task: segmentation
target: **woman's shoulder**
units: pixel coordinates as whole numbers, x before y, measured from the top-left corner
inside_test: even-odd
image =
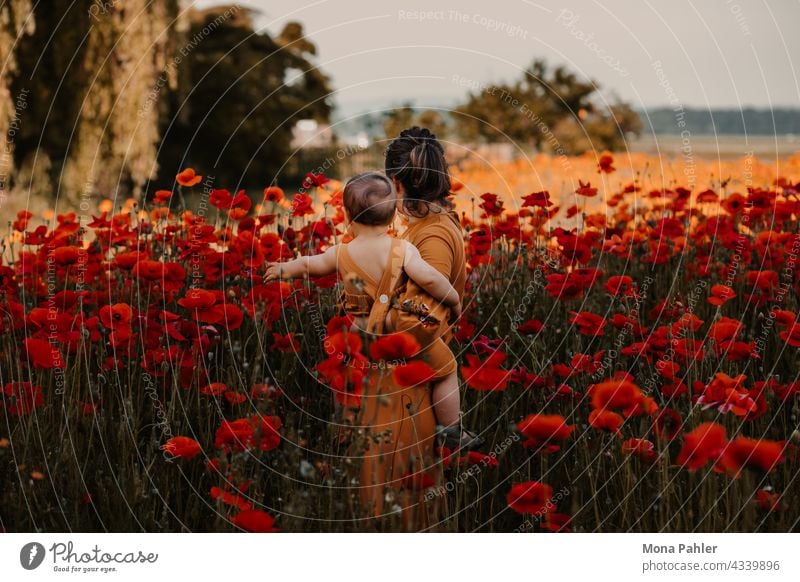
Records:
[[[455,241],[461,241],[463,237],[463,230],[455,212],[447,212],[434,214],[431,222],[427,229],[429,235],[432,233],[437,233],[440,235],[445,235]]]
[[[458,224],[443,214],[429,216],[413,225],[414,227],[404,238],[418,249],[422,254],[434,252],[444,252],[435,249],[442,249],[447,248],[449,252],[455,255],[460,254],[459,249],[463,252],[464,245],[463,234]]]
[[[414,238],[425,238],[433,233],[448,233],[456,236],[460,238],[463,232],[457,216],[454,212],[441,212],[437,213],[431,213],[423,219],[414,225],[413,232]]]

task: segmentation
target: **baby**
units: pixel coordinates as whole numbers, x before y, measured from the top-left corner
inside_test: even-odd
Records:
[[[355,296],[352,278],[354,272],[363,286],[359,291],[374,300],[379,283],[387,267],[393,239],[387,231],[395,216],[397,195],[391,180],[379,172],[367,172],[354,177],[347,182],[343,194],[345,219],[354,238],[351,242],[333,246],[321,254],[301,257],[287,262],[269,264],[264,281],[282,278],[293,278],[307,274],[313,276],[328,276],[338,271],[345,280],[345,298]],[[455,357],[442,339],[436,339],[443,345],[423,349],[422,354],[427,357],[428,363],[439,373],[433,378],[432,397],[438,424],[444,427],[441,431],[444,446],[451,448],[474,448],[483,443],[482,439],[470,432],[460,430],[460,397]],[[401,241],[406,246],[403,267],[406,275],[436,300],[450,308],[455,319],[460,315],[461,299],[447,278],[423,260],[417,248],[407,241]],[[362,304],[360,312],[357,305],[348,305],[348,314],[367,317],[370,305]]]

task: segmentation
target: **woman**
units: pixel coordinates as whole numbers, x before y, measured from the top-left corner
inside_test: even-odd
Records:
[[[460,403],[457,380],[454,391],[446,395],[435,417],[429,384],[403,387],[393,384],[390,374],[379,371],[371,373],[363,395],[361,408],[353,427],[362,438],[353,443],[360,452],[354,456],[360,459],[360,499],[363,506],[370,507],[375,518],[383,514],[388,496],[401,508],[405,530],[419,530],[438,520],[440,505],[438,497],[426,498],[425,489],[442,481],[442,468],[435,455],[436,424],[453,424],[444,435],[446,445],[455,436],[456,446],[478,446],[482,440],[460,428]],[[429,130],[415,127],[404,131],[387,146],[385,172],[393,181],[398,193],[398,209],[408,221],[409,226],[403,237],[417,247],[423,259],[446,277],[461,296],[465,288],[466,268],[463,234],[449,198],[451,185],[443,148]],[[386,301],[371,304],[368,328],[382,332],[384,320],[395,330],[398,312]],[[454,357],[445,342],[439,341],[428,346],[425,355],[430,361],[450,363],[441,367],[440,375],[445,376],[455,369]],[[372,290],[371,297],[392,296],[399,276],[399,269],[386,272],[380,289]],[[444,331],[444,339],[449,342],[451,334],[449,328]],[[445,353],[431,353],[432,348]]]
[[[450,196],[451,182],[443,146],[427,128],[413,127],[403,131],[386,147],[385,172],[393,181],[398,192],[398,210],[410,223],[402,237],[417,247],[423,259],[448,279],[462,298],[466,280],[466,263],[463,233]],[[453,338],[449,326],[442,335],[444,341],[424,346],[433,361],[450,362],[450,366],[439,366],[440,371],[433,381],[433,399],[445,446],[464,449],[480,446],[484,440],[473,433],[462,429],[460,411],[460,396],[454,358],[446,344]],[[390,315],[396,318],[396,311]]]

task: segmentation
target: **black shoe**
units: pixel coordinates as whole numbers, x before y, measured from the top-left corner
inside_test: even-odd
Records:
[[[469,450],[477,448],[483,445],[485,440],[473,432],[462,428],[460,424],[440,429],[439,433],[442,440],[442,445],[452,450]]]

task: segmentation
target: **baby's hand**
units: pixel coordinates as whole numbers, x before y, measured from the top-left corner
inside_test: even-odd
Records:
[[[264,283],[278,279],[282,278],[282,269],[280,263],[270,263],[268,267],[264,276]]]

